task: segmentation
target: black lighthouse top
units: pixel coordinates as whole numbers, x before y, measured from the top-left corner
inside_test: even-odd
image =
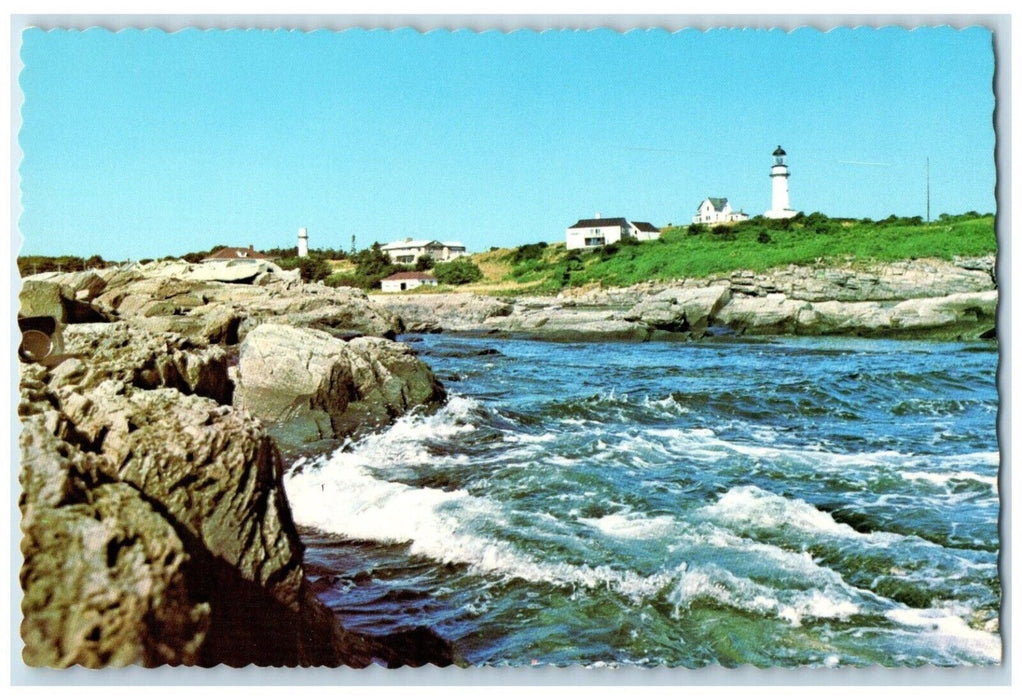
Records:
[[[772,154],[773,156],[777,156],[777,157],[786,155],[786,153],[780,145],[779,144],[777,148]]]

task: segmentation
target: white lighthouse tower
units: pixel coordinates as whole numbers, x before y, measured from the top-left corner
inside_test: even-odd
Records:
[[[307,228],[299,228],[298,237],[298,257],[303,258],[309,255]]]
[[[765,218],[776,219],[781,219],[794,217],[798,213],[790,208],[788,185],[789,169],[785,162],[786,153],[780,145],[773,153],[774,161],[770,174],[772,183],[772,198],[771,209],[764,214]]]

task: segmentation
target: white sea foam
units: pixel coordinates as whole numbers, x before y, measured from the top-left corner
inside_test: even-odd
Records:
[[[976,629],[969,626],[965,620],[953,611],[939,608],[932,608],[923,610],[904,607],[898,607],[887,612],[885,617],[898,624],[912,628],[916,635],[925,637],[927,645],[954,658],[959,658],[963,653],[972,657],[976,662],[993,663],[1000,661],[1002,652],[1001,638],[998,634]]]
[[[860,607],[845,590],[833,585],[826,585],[823,590],[816,588],[808,590],[773,588],[738,575],[712,564],[690,567],[682,565],[678,572],[676,585],[667,598],[675,605],[674,613],[677,617],[698,601],[708,599],[725,606],[766,616],[774,616],[796,627],[807,619],[835,619],[844,620],[860,611]]]
[[[648,435],[661,438],[669,449],[690,459],[701,461],[717,461],[737,454],[768,462],[787,462],[809,465],[817,470],[824,469],[838,470],[863,466],[884,467],[904,464],[912,456],[894,451],[886,450],[848,454],[828,451],[819,446],[795,447],[784,447],[766,443],[776,442],[776,432],[757,429],[752,431],[757,443],[749,443],[719,438],[713,429],[705,428],[680,429],[676,428],[660,429],[651,428],[645,431]]]
[[[315,465],[307,464],[285,476],[284,482],[296,523],[355,539],[408,545],[410,553],[444,563],[464,564],[477,573],[563,586],[594,588],[609,587],[636,600],[653,595],[672,581],[668,574],[647,576],[606,566],[547,561],[532,557],[492,533],[508,525],[505,509],[493,500],[474,496],[463,490],[444,491],[432,488],[418,488],[378,477],[374,472],[375,465],[403,463],[420,458],[419,442],[444,430],[451,434],[472,428],[451,424],[451,416],[466,417],[473,406],[469,404],[432,416],[419,416],[401,420],[379,436],[370,436],[347,450],[340,450]]]
[[[666,537],[677,523],[673,518],[667,515],[648,517],[640,514],[623,512],[611,514],[598,518],[579,518],[580,522],[596,529],[608,536],[625,539],[656,539]]]
[[[548,432],[537,435],[526,433],[516,432],[514,433],[510,432],[505,435],[504,441],[510,443],[535,444],[544,444],[556,441],[559,437],[556,433]]]
[[[909,471],[899,474],[906,479],[927,481],[939,486],[946,486],[955,481],[970,481],[985,484],[994,492],[998,493],[998,477],[982,475],[969,471],[958,471],[946,473],[938,473],[918,471]]]
[[[794,528],[801,531],[846,537],[861,537],[861,535],[848,525],[835,521],[832,516],[799,499],[789,499],[750,485],[735,487],[723,494],[718,501],[699,510],[699,515],[717,522],[733,525],[750,525],[760,529]]]
[[[648,395],[644,397],[642,405],[664,415],[673,416],[678,416],[686,414],[690,412],[689,408],[681,404],[672,396],[668,396],[662,399],[650,399]]]

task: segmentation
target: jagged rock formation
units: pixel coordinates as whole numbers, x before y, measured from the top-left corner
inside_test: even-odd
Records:
[[[651,328],[671,332],[690,333],[698,336],[703,334],[711,321],[725,305],[731,301],[731,289],[725,285],[716,285],[701,288],[687,289],[669,289],[640,301],[624,315],[624,319],[630,321],[640,321]]]
[[[208,343],[204,336],[235,344],[241,323],[217,297],[235,294],[212,283],[124,275],[80,277],[43,280],[23,298],[23,307],[45,315],[67,309],[66,301],[104,303],[104,316],[126,319],[111,323],[74,325],[74,317],[65,315],[64,351],[70,356],[54,366],[22,364],[20,413],[23,621],[23,659],[32,666],[101,666],[134,664],[339,665],[452,663],[451,646],[424,628],[376,639],[346,631],[314,594],[304,576],[301,545],[283,488],[281,453],[259,419],[235,402],[232,364],[238,350]],[[390,341],[369,337],[352,340],[348,375],[332,374],[331,394],[321,397],[326,411],[339,396],[356,397],[346,405],[381,420],[412,407],[421,393],[400,381],[407,377],[427,377],[434,400],[444,395],[429,370],[410,353]],[[285,302],[265,295],[264,313],[297,308],[298,319],[365,320],[367,328],[393,327],[360,293],[304,297],[299,289]],[[205,306],[204,323],[220,322],[221,331],[187,336],[146,330],[146,320],[186,318]],[[286,328],[346,346],[327,332]],[[248,304],[239,304],[246,320],[254,319]],[[329,308],[348,298],[352,309]]]
[[[266,278],[262,284],[238,284],[176,277],[136,270],[129,270],[113,275],[93,301],[94,306],[111,317],[131,319],[135,325],[154,331],[174,332],[202,341],[236,343],[252,328],[265,321],[320,328],[341,336],[366,335],[392,337],[401,330],[398,319],[376,308],[361,290],[300,283],[288,277]]]
[[[259,326],[247,335],[240,349],[236,402],[264,421],[282,444],[292,446],[319,439],[350,436],[374,429],[417,406],[437,404],[445,399],[445,392],[429,368],[415,357],[408,347],[382,338],[360,337],[346,342],[321,331],[267,323]]]

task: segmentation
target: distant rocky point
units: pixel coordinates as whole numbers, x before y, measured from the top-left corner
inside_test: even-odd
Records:
[[[941,340],[991,338],[996,335],[997,286],[994,256],[953,261],[917,260],[854,266],[788,266],[762,273],[741,270],[705,278],[650,282],[626,288],[569,289],[554,297],[511,296],[499,298],[462,294],[436,295],[380,295],[373,297],[381,307],[399,316],[408,331],[492,334],[561,341],[606,340],[697,339],[709,335],[840,335]]]

